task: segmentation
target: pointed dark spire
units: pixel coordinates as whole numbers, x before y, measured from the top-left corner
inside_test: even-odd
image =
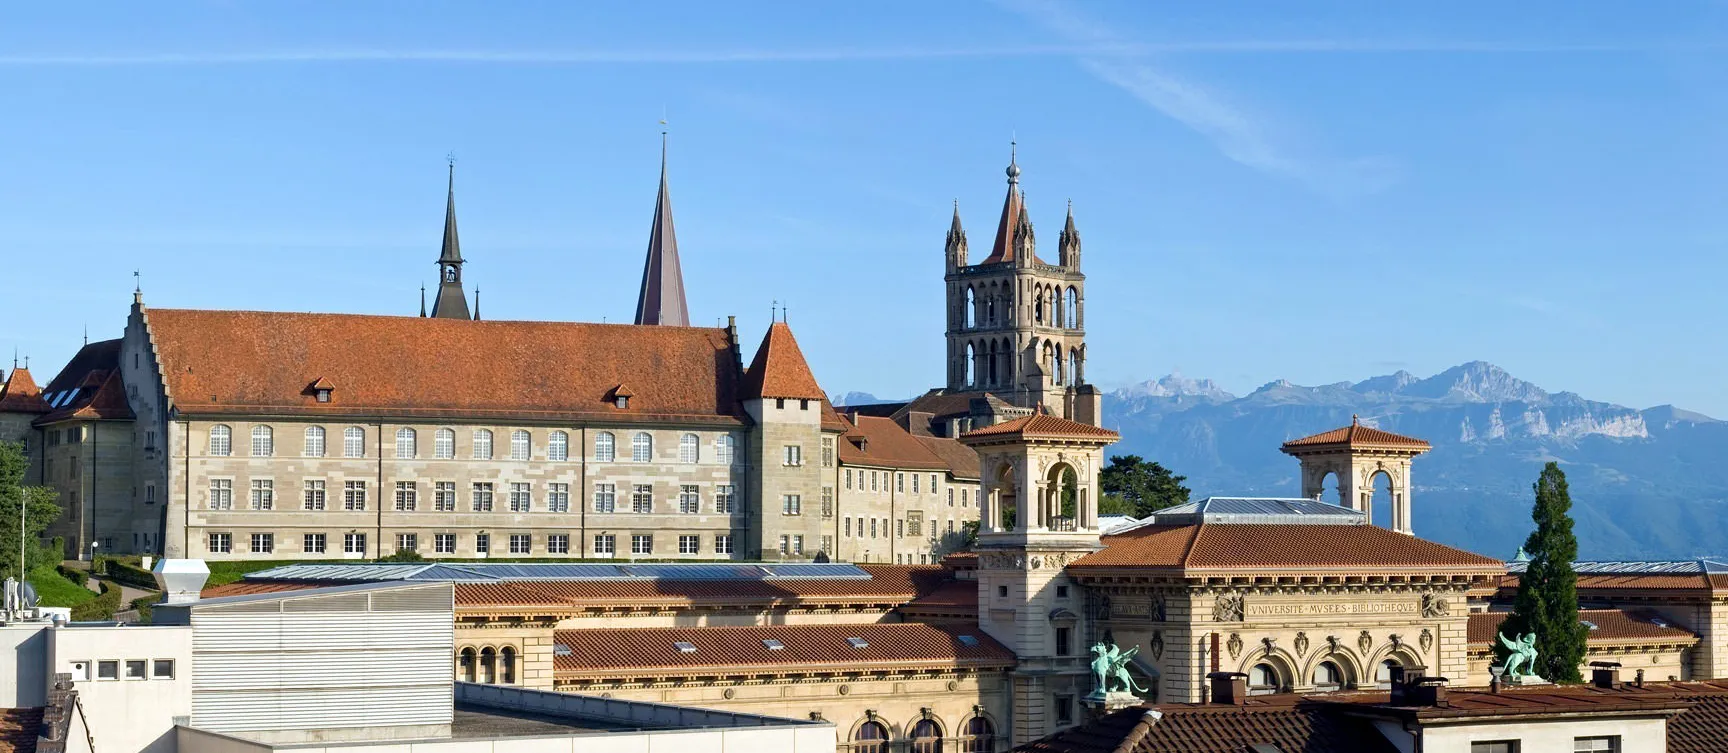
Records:
[[[481,319],[480,314],[480,291],[477,286],[475,294],[474,301],[473,320],[478,321]]]
[[[1030,247],[1030,243],[1023,243],[1019,235],[1022,224],[1029,228],[1029,222],[1023,222],[1025,215],[1024,194],[1019,188],[1018,179],[1022,171],[1017,164],[1017,143],[1011,142],[1011,161],[1006,170],[1008,191],[990,255],[981,264],[1014,261],[1022,246]],[[1030,257],[1028,262],[1037,260]]]
[[[1068,202],[1067,216],[1064,227],[1059,238],[1059,255],[1058,264],[1064,267],[1075,268],[1079,267],[1081,245],[1080,236],[1076,228],[1072,208],[1072,200]]]
[[[420,287],[420,312],[419,316],[422,318],[427,318],[426,295],[426,288],[423,283]]]
[[[690,326],[679,258],[668,185],[666,132],[662,131],[662,160],[659,187],[635,318],[635,324],[682,326]]]
[[[446,215],[441,253],[437,262],[440,278],[439,288],[430,313],[432,318],[470,319],[469,310],[462,287],[462,266],[464,262],[460,252],[454,197],[453,178],[455,158],[452,154],[448,159],[449,169]]]
[[[966,236],[962,226],[957,199],[954,204],[954,211],[950,228],[947,234],[945,248],[947,262],[951,270],[968,264],[968,249]]]

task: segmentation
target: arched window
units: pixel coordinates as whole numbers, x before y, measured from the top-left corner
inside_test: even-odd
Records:
[[[493,432],[486,429],[477,429],[473,435],[473,458],[489,460],[493,458]]]
[[[326,435],[324,427],[312,426],[305,429],[304,434],[303,455],[309,457],[322,457],[325,453],[325,443]]]
[[[396,434],[396,458],[401,459],[414,459],[417,455],[417,438],[415,430],[407,427],[401,427]]]
[[[636,432],[632,438],[632,462],[650,462],[652,458],[652,438],[647,432]]]
[[[1054,326],[1059,327],[1065,326],[1064,308],[1061,299],[1061,293],[1059,289],[1051,289],[1051,296],[1052,318]]]
[[[716,439],[715,443],[716,451],[716,461],[722,464],[729,465],[734,462],[735,448],[735,439],[730,435],[722,435]]]
[[[991,386],[997,386],[999,383],[999,372],[998,365],[1000,356],[997,343],[993,340],[990,344],[985,379],[986,383]]]
[[[357,427],[347,427],[344,431],[344,457],[353,458],[364,457],[365,437],[364,429]]]
[[[531,456],[531,434],[525,430],[514,430],[511,435],[510,456],[511,460],[529,460]]]
[[[985,307],[985,322],[990,325],[994,325],[997,320],[997,303],[995,297],[991,297],[986,300]]]
[[[267,457],[273,454],[273,436],[272,429],[267,426],[254,426],[251,435],[252,444],[251,455],[258,457]]]
[[[887,753],[889,736],[886,726],[879,722],[873,721],[867,721],[859,726],[853,737],[852,753]]]
[[[987,718],[980,716],[975,716],[966,723],[965,736],[961,738],[961,747],[962,753],[994,753],[994,731],[993,726]]]
[[[1079,329],[1080,325],[1078,314],[1078,296],[1077,289],[1073,287],[1069,287],[1066,292],[1066,317],[1067,327]]]
[[[482,650],[480,655],[479,682],[487,684],[495,684],[497,680],[496,667],[497,669],[496,652],[492,647],[487,647]]]
[[[599,432],[595,438],[595,459],[599,462],[612,462],[615,458],[615,436],[609,432]]]
[[[921,719],[914,724],[909,734],[910,742],[910,749],[912,753],[942,753],[942,732],[939,724],[932,719]]]
[[[1344,674],[1336,663],[1329,661],[1324,661],[1316,668],[1314,676],[1314,684],[1317,689],[1326,691],[1339,690],[1344,686]]]
[[[568,457],[568,434],[563,431],[554,431],[549,435],[548,448],[548,459],[552,461],[566,461]]]
[[[1386,659],[1379,663],[1376,668],[1375,679],[1376,687],[1383,689],[1390,688],[1392,681],[1392,669],[1402,666],[1398,661],[1391,659]]]
[[[976,374],[976,352],[973,344],[968,343],[966,347],[963,365],[964,370],[963,379],[963,383],[968,387],[973,387],[977,386]]]
[[[230,456],[232,451],[231,442],[231,427],[224,425],[217,425],[210,428],[208,446],[208,454],[215,456]]]
[[[968,287],[965,292],[963,327],[969,329],[976,326],[976,312],[977,302],[973,288]]]
[[[1045,320],[1045,292],[1043,288],[1040,288],[1035,299],[1034,310],[1034,321],[1039,324],[1043,324]]]
[[[1080,377],[1080,358],[1078,349],[1070,349],[1069,354],[1067,376],[1072,383],[1078,385],[1084,383]]]
[[[477,658],[476,651],[471,647],[462,649],[459,658],[458,680],[471,683],[476,682]]]
[[[452,459],[454,455],[454,431],[447,428],[441,428],[435,431],[435,459]]]
[[[697,435],[692,433],[687,433],[680,436],[679,449],[679,462],[689,464],[699,462],[699,439]]]
[[[500,651],[501,667],[501,675],[500,679],[502,684],[515,684],[516,680],[515,676],[516,652],[514,648],[510,647],[505,647]]]
[[[1264,695],[1277,693],[1280,688],[1278,673],[1271,664],[1262,662],[1254,665],[1249,672],[1248,682],[1250,695]]]

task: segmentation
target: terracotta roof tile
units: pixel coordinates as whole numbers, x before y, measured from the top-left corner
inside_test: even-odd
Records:
[[[41,392],[29,370],[23,367],[17,367],[11,370],[5,383],[0,388],[0,412],[35,413],[45,413],[52,410],[41,396]]]
[[[950,474],[959,479],[978,480],[981,476],[980,460],[976,451],[953,439],[933,436],[917,436],[918,440],[935,455],[942,459]]]
[[[1428,449],[1431,445],[1423,440],[1396,434],[1360,424],[1354,420],[1352,425],[1285,442],[1282,447],[1286,449],[1295,448],[1311,449],[1328,445],[1335,445],[1351,447],[1370,446],[1397,446],[1412,449]]]
[[[955,580],[945,582],[929,593],[914,599],[901,606],[899,611],[908,618],[929,620],[965,618],[975,621],[978,613],[978,583],[973,580]]]
[[[1272,695],[1263,699],[1250,699],[1249,705],[1239,707],[1201,704],[1168,704],[1155,707],[1161,716],[1148,718],[1148,706],[1136,706],[1106,715],[1093,722],[1014,749],[1031,753],[1244,753],[1257,744],[1275,745],[1277,750],[1310,753],[1391,753],[1397,749],[1372,727],[1371,722],[1335,712],[1331,705]]]
[[[1046,414],[1039,413],[967,432],[961,439],[1010,436],[1043,437],[1075,437],[1115,441],[1121,438],[1115,431]]]
[[[186,413],[378,414],[427,417],[450,416],[551,420],[594,419],[619,421],[674,417],[688,421],[736,423],[740,420],[736,363],[725,329],[554,322],[480,321],[431,318],[265,312],[152,309],[145,314],[174,406]],[[305,387],[319,377],[339,386],[329,403],[317,403]],[[605,397],[622,382],[638,392],[627,410],[616,409]]]
[[[313,581],[275,581],[259,582],[243,580],[205,588],[201,591],[200,598],[211,598],[259,594],[278,593],[329,587],[332,583]]]
[[[818,384],[807,364],[789,326],[783,322],[775,322],[769,328],[745,376],[743,394],[744,398],[787,398],[822,400],[827,397]]]
[[[43,727],[44,709],[39,707],[31,708],[0,708],[0,753],[34,753],[37,749],[37,743],[44,731]]]
[[[922,469],[947,469],[949,464],[914,436],[890,419],[877,417],[859,416],[852,422],[855,432],[849,432],[837,448],[841,463],[848,465],[864,465]],[[862,441],[863,447],[854,441],[854,437]],[[975,452],[972,464],[977,464]],[[977,476],[976,466],[971,475]]]
[[[1587,642],[1591,645],[1613,645],[1659,643],[1691,643],[1697,641],[1698,636],[1690,631],[1676,626],[1655,624],[1650,613],[1638,612],[1631,613],[1618,609],[1579,610],[1579,619],[1597,625],[1596,629],[1589,632]],[[1467,643],[1473,647],[1491,647],[1495,642],[1495,635],[1510,614],[1505,612],[1476,612],[1468,614]]]
[[[1502,561],[1369,525],[1306,525],[1298,527],[1277,524],[1204,524],[1173,526],[1145,526],[1102,538],[1105,548],[1080,559],[1072,567],[1172,568],[1186,570],[1247,570],[1401,568],[1459,568],[1489,572],[1504,571]]]
[[[60,399],[59,406],[35,421],[38,425],[70,420],[126,420],[134,417],[126,396],[125,386],[119,370],[120,339],[86,344],[49,384],[46,395],[55,396],[67,391],[75,391],[71,399]]]
[[[1711,576],[1699,574],[1615,574],[1584,573],[1577,575],[1577,588],[1581,590],[1626,591],[1656,590],[1661,591],[1697,591],[1705,594],[1712,590]],[[1519,575],[1509,574],[1500,579],[1499,587],[1502,592],[1515,592],[1519,584]]]
[[[981,631],[912,623],[880,623],[851,625],[802,625],[597,629],[558,630],[554,641],[569,648],[571,653],[554,657],[557,679],[645,676],[692,673],[709,668],[723,668],[727,674],[749,674],[754,669],[782,672],[868,671],[888,667],[1005,667],[1014,665],[1013,653]],[[675,646],[679,641],[693,645],[695,650],[686,652]],[[846,639],[859,637],[866,645],[854,648]],[[975,637],[976,646],[960,641],[962,634]],[[769,649],[764,640],[778,641],[784,648]]]

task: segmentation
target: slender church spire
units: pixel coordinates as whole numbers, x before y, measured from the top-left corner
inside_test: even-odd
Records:
[[[968,264],[968,255],[967,242],[956,200],[954,204],[954,211],[951,226],[946,237],[945,250],[948,267],[951,271]]]
[[[1023,192],[1019,188],[1018,179],[1022,171],[1017,164],[1017,143],[1011,143],[1011,161],[1006,170],[1008,190],[991,253],[981,264],[987,264],[1014,261],[1021,252],[1022,240],[1027,249],[1026,256],[1032,257],[1030,238],[1022,238],[1023,228],[1029,236],[1030,222],[1022,222],[1026,216]],[[1029,257],[1028,262],[1037,260]]]
[[[1059,237],[1058,265],[1072,269],[1078,269],[1080,262],[1081,240],[1075,225],[1071,199],[1068,203],[1067,215],[1064,227]]]
[[[669,196],[667,173],[667,144],[665,130],[662,134],[662,161],[659,187],[635,318],[635,324],[682,326],[690,326]]]
[[[441,252],[437,264],[440,276],[439,288],[431,310],[431,318],[471,319],[462,286],[462,266],[464,262],[460,252],[454,196],[453,177],[455,159],[453,155],[448,158],[449,170],[446,217]]]

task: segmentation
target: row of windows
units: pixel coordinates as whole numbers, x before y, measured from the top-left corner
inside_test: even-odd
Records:
[[[853,733],[851,741],[840,747],[853,753],[888,753],[892,750],[904,750],[910,753],[943,753],[945,740],[943,727],[936,720],[927,718],[917,720],[908,727],[905,742],[892,742],[888,726],[873,718],[859,724]],[[954,739],[961,753],[990,753],[995,750],[994,726],[984,717],[976,716],[966,721],[963,734]]]
[[[859,516],[855,519],[851,517],[842,517],[842,535],[846,537],[871,538],[888,537],[890,519]],[[904,518],[894,520],[894,537],[899,538],[911,537],[920,538],[924,536],[924,520],[922,511],[909,511]],[[951,518],[946,521],[946,534],[956,534],[956,521]],[[937,534],[936,521],[932,520],[930,534]]]
[[[847,468],[842,472],[842,482],[845,489],[862,491],[907,493],[909,486],[911,494],[934,493],[939,492],[939,474],[926,474],[857,469],[855,479],[853,469]],[[969,506],[972,490],[961,488],[958,498],[961,507]],[[956,506],[956,487],[950,486],[947,491],[948,507]],[[927,484],[921,482],[927,478]]]
[[[366,433],[363,427],[346,427],[342,433],[342,458],[366,458]],[[223,424],[209,429],[208,455],[226,457],[233,454],[232,428]],[[251,457],[269,457],[275,454],[274,428],[267,426],[254,426],[251,430]],[[324,427],[312,426],[303,430],[301,456],[326,457],[326,431]],[[395,432],[395,458],[414,459],[419,457],[418,431],[404,426]],[[515,430],[510,434],[508,460],[529,461],[533,455],[532,435],[527,430]],[[491,460],[494,456],[494,433],[487,429],[476,429],[472,435],[470,450],[472,459]],[[456,433],[450,429],[439,429],[434,432],[433,459],[454,459],[456,454]],[[697,434],[687,433],[680,436],[678,444],[678,463],[694,464],[701,461],[701,441]],[[631,461],[650,463],[653,459],[653,436],[646,432],[637,432],[630,437]],[[545,458],[551,461],[568,461],[570,440],[567,432],[559,430],[549,433]],[[595,434],[594,457],[597,462],[614,462],[617,452],[617,437],[609,431]],[[723,435],[714,440],[714,461],[722,465],[734,463],[736,445],[733,436]]]
[[[535,534],[521,533],[503,535],[504,552],[516,557],[541,553],[559,555],[571,553],[571,536],[567,534],[545,534],[541,542],[542,549],[537,551]],[[426,542],[416,533],[398,533],[394,537],[395,552],[420,552],[422,544],[429,543],[433,554],[456,554],[458,533],[436,533]],[[303,533],[301,537],[301,554],[328,554],[334,535],[325,533]],[[249,535],[249,553],[273,554],[278,552],[279,540],[274,532],[254,532]],[[703,536],[696,534],[680,534],[666,538],[675,539],[674,552],[686,555],[703,553]],[[206,540],[209,553],[229,554],[234,552],[234,535],[230,532],[209,532]],[[364,533],[340,533],[343,554],[368,554],[368,536]],[[617,555],[618,536],[614,534],[593,535],[591,553],[597,556]],[[640,555],[656,554],[655,534],[631,534],[629,538],[630,553]],[[727,555],[735,553],[731,534],[715,534],[708,538],[712,553]],[[475,554],[492,554],[494,541],[491,533],[477,533],[471,538]],[[782,536],[782,553],[786,553],[787,539]],[[802,537],[798,536],[796,545],[802,553]],[[823,537],[825,552],[829,543],[828,537]]]
[[[87,681],[96,680],[107,681],[124,679],[129,680],[172,680],[176,676],[174,659],[127,659],[125,660],[79,660],[71,662],[72,676],[75,681]]]
[[[547,482],[537,503],[533,484],[522,482],[475,482],[469,485],[469,512],[491,512],[498,508],[515,513],[539,512],[566,513],[571,511],[570,483]],[[718,515],[739,512],[736,485],[721,484],[712,486],[712,506],[704,505],[702,485],[679,485],[673,511],[685,514],[701,514],[705,507]],[[302,481],[299,510],[311,511],[333,510],[329,483],[321,478]],[[277,491],[272,478],[249,478],[246,509],[264,511],[277,509]],[[394,511],[409,512],[421,510],[421,483],[413,481],[396,481],[389,503]],[[234,479],[219,478],[210,480],[206,509],[220,511],[235,510]],[[436,512],[456,512],[458,505],[457,483],[452,481],[436,481],[431,484],[432,496],[426,509]],[[369,482],[362,480],[342,481],[339,509],[350,511],[367,510]],[[626,485],[628,499],[623,511],[633,513],[655,513],[654,487],[650,484]],[[596,483],[592,496],[594,513],[619,513],[617,483]],[[501,490],[504,496],[501,506],[498,497]]]

